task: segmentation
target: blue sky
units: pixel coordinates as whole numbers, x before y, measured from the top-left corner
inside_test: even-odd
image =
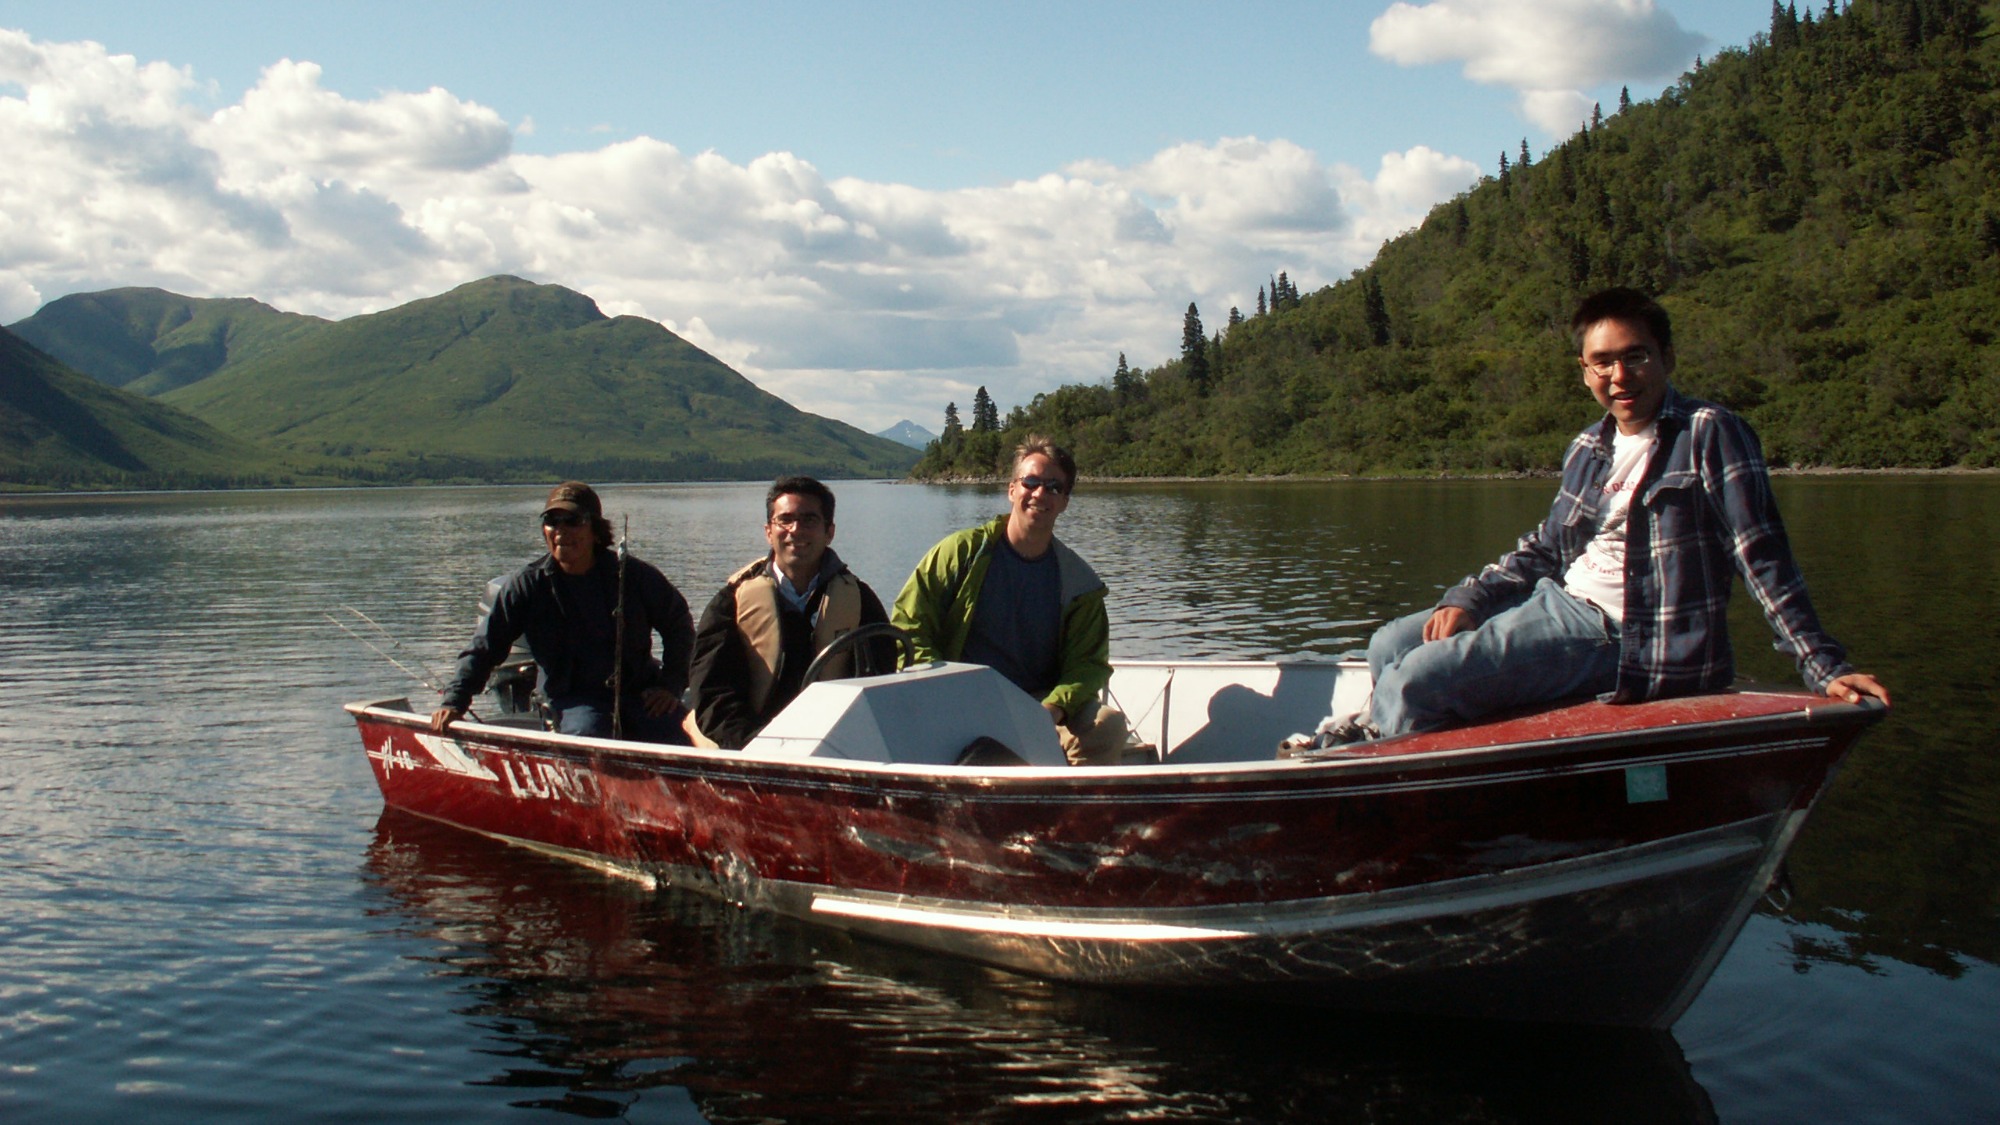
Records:
[[[1249,4],[526,4],[0,3],[0,148],[18,155],[0,169],[0,324],[68,292],[143,283],[201,296],[256,296],[280,307],[338,317],[376,310],[500,271],[589,292],[606,310],[658,319],[798,405],[876,430],[906,416],[934,429],[943,406],[986,384],[1003,408],[1066,382],[1103,379],[1123,351],[1139,366],[1170,359],[1188,300],[1215,326],[1281,268],[1307,291],[1337,280],[1525,140],[1540,153],[1594,100],[1613,106],[1621,83],[1650,99],[1699,54],[1744,43],[1768,21],[1768,5],[1681,0],[1433,0],[1429,3]]]

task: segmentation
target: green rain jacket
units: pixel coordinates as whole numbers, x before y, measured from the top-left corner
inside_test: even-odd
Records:
[[[915,663],[957,659],[961,656],[993,549],[1005,533],[1006,513],[987,523],[950,535],[933,547],[920,561],[893,605],[892,622],[912,635]],[[1067,718],[1085,713],[1110,679],[1108,618],[1105,606],[1106,587],[1087,563],[1061,542],[1055,541],[1063,609],[1059,640],[1059,683],[1042,701],[1059,708]]]

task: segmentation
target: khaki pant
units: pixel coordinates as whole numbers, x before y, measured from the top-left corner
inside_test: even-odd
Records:
[[[1130,730],[1129,721],[1122,711],[1110,705],[1094,704],[1066,724],[1057,726],[1059,742],[1071,765],[1118,765],[1157,760],[1157,751],[1152,747],[1138,742]]]

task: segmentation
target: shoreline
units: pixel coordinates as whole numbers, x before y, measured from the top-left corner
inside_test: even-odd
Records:
[[[1560,472],[1553,470],[1419,474],[1321,474],[1103,477],[1081,474],[1087,485],[1327,483],[1334,482],[1492,481],[1560,479]],[[57,489],[15,484],[0,485],[0,500],[35,497],[188,494],[362,490],[425,487],[540,487],[538,481],[412,482],[391,483],[295,485],[268,485],[231,488],[149,488]],[[1912,477],[1935,476],[1984,477],[2000,475],[2000,467],[1888,468],[1773,467],[1768,470],[1772,477]],[[897,484],[1002,486],[1008,482],[1004,476],[932,478],[888,477],[826,478],[830,481],[853,480],[880,480]],[[764,483],[763,479],[726,480],[708,479],[606,481],[605,486],[660,484],[729,484]]]
[[[1426,474],[1420,473],[1386,474],[1287,474],[1283,475],[1223,474],[1208,476],[1095,476],[1086,472],[1078,474],[1085,484],[1203,484],[1370,482],[1536,480],[1558,480],[1562,474],[1557,470],[1531,470]],[[1889,477],[1946,476],[2000,476],[2000,467],[1931,467],[1851,468],[1808,466],[1804,467],[1770,467],[1767,472],[1774,477],[1871,476]],[[959,476],[928,478],[905,477],[896,483],[915,484],[1005,485],[1008,478],[997,476]]]

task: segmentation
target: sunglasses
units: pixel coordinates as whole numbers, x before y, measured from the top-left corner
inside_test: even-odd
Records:
[[[558,509],[542,513],[542,526],[547,527],[572,527],[586,523],[588,518],[583,513]]]
[[[1027,475],[1016,479],[1016,483],[1025,491],[1031,492],[1040,489],[1045,489],[1056,496],[1066,494],[1069,488],[1069,484],[1060,478]]]

